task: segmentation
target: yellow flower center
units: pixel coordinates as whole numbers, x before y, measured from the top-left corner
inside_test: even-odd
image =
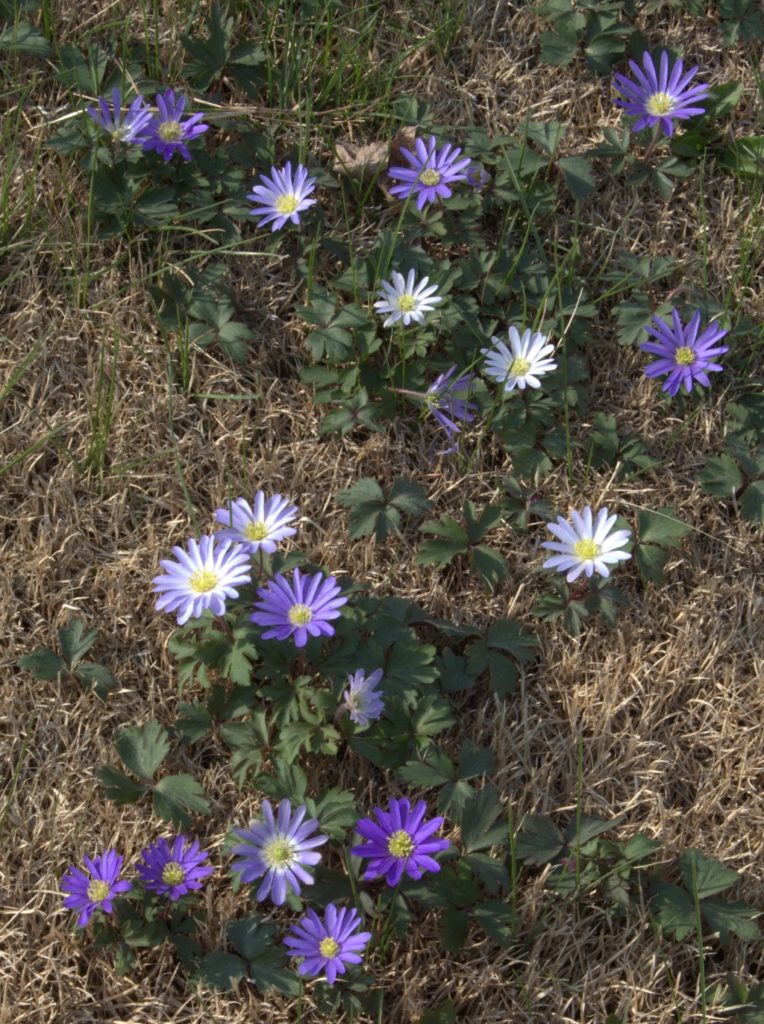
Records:
[[[671,112],[675,105],[673,97],[665,92],[656,92],[650,96],[646,103],[646,108],[649,113],[655,116],[663,116]]]
[[[531,367],[530,363],[527,359],[518,356],[513,361],[510,367],[510,376],[515,377],[521,377],[528,373]]]
[[[293,842],[289,839],[282,836],[276,836],[264,845],[262,852],[263,859],[269,868],[283,869],[289,866],[293,863],[296,850]]]
[[[394,857],[403,858],[410,856],[414,849],[414,842],[410,834],[404,830],[400,830],[395,832],[389,837],[387,847],[390,854]]]
[[[109,896],[110,890],[110,884],[102,880],[91,880],[87,889],[87,896],[90,901],[96,903],[104,900]]]
[[[245,537],[251,541],[260,541],[266,538],[269,533],[269,529],[266,523],[262,521],[250,521],[246,526],[243,532]]]
[[[399,301],[399,309],[404,312],[411,312],[415,309],[416,301],[413,295],[409,293],[407,293],[400,296]]]
[[[313,615],[312,610],[307,606],[299,603],[292,606],[288,613],[289,620],[293,625],[302,626],[306,625],[311,622]]]
[[[189,588],[195,593],[199,594],[211,592],[218,584],[218,578],[216,573],[211,570],[205,569],[198,569],[189,576],[188,581]]]
[[[180,884],[184,881],[185,874],[183,869],[179,863],[174,861],[170,861],[165,866],[162,872],[162,879],[164,883],[170,886],[176,886]]]
[[[435,186],[441,181],[441,175],[437,170],[431,169],[424,169],[419,176],[419,181],[426,186]]]
[[[181,125],[176,121],[167,121],[160,125],[157,130],[160,137],[165,141],[170,142],[174,142],[178,141],[182,138],[183,132]]]
[[[687,346],[681,346],[677,348],[675,355],[676,363],[682,366],[689,366],[695,361],[696,355],[693,349]]]
[[[294,213],[299,205],[299,200],[295,194],[285,194],[279,196],[274,203],[274,207],[279,214],[288,215]]]
[[[591,560],[597,557],[600,552],[600,547],[593,539],[582,539],[575,543],[573,550],[575,555],[582,560]]]
[[[336,940],[330,937],[326,937],[319,943],[319,951],[322,956],[328,959],[334,958],[340,950],[340,947]]]

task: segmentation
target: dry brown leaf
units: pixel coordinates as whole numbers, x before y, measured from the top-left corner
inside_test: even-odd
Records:
[[[333,165],[334,173],[344,173],[354,178],[363,179],[372,178],[385,168],[392,157],[396,156],[402,146],[412,146],[415,138],[415,127],[409,126],[398,131],[391,143],[381,141],[358,145],[349,142],[336,144],[336,158]]]

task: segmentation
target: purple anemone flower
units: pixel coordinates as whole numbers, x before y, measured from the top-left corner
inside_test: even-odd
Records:
[[[316,976],[324,972],[328,984],[333,985],[338,974],[346,973],[346,964],[359,964],[362,960],[361,954],[371,938],[371,932],[357,932],[362,920],[357,910],[336,907],[334,903],[328,903],[323,920],[310,908],[304,917],[292,926],[291,931],[283,941],[292,956],[305,958],[298,968],[298,974]]]
[[[172,845],[162,837],[142,851],[142,862],[137,865],[137,872],[145,888],[161,896],[167,896],[173,903],[192,890],[202,889],[203,880],[214,871],[213,866],[204,863],[208,856],[196,841],[189,841],[184,835],[179,835],[172,840]]]
[[[716,344],[729,332],[716,324],[710,324],[700,333],[701,314],[699,310],[694,313],[687,325],[683,326],[678,312],[675,308],[671,310],[672,325],[667,324],[656,315],[646,329],[656,341],[641,343],[640,349],[659,357],[643,369],[650,379],[668,373],[661,389],[673,397],[681,387],[688,394],[696,382],[704,386],[710,385],[709,372],[722,372],[723,366],[714,360],[728,351],[728,346]]]
[[[111,92],[112,102],[110,107],[105,97],[101,96],[97,97],[97,106],[88,107],[86,113],[103,129],[115,139],[127,143],[140,142],[139,136],[152,119],[152,114],[143,97],[139,95],[131,103],[123,117],[122,106],[122,96],[120,88],[114,87]]]
[[[467,399],[470,388],[475,378],[475,374],[467,374],[451,380],[457,369],[455,364],[447,371],[439,375],[427,390],[425,398],[427,408],[446,432],[449,442],[462,431],[456,420],[468,423],[472,422],[477,406]],[[448,454],[456,450],[456,444],[455,444],[439,454]]]
[[[114,897],[132,889],[132,883],[119,878],[124,861],[123,857],[112,850],[108,850],[101,855],[91,859],[85,855],[83,859],[89,876],[78,867],[72,866],[63,877],[61,881],[61,889],[67,894],[63,904],[66,908],[80,911],[77,923],[81,928],[87,925],[93,913],[98,909],[108,914],[112,912]]]
[[[232,834],[244,842],[232,847],[232,852],[240,858],[232,864],[232,869],[239,877],[242,883],[249,883],[262,877],[256,898],[262,900],[269,896],[276,905],[284,904],[288,891],[300,896],[301,884],[310,885],[315,881],[305,866],[316,866],[322,855],[313,850],[328,841],[328,837],[321,834],[313,835],[318,825],[317,819],[304,820],[307,808],[301,804],[293,813],[289,799],[282,799],[278,807],[278,818],[274,817],[270,802],[266,799],[262,803],[263,822],[251,821],[248,829],[232,829]]]
[[[227,540],[218,541],[216,535],[202,537],[198,543],[193,539],[188,540],[187,551],[178,545],[171,548],[178,561],[163,560],[159,563],[166,573],[153,578],[154,592],[160,595],[155,606],[158,611],[177,612],[177,623],[182,626],[189,618],[198,618],[206,608],[218,617],[224,614],[226,599],[238,597],[238,587],[251,581],[251,566],[248,552],[240,545]]]
[[[645,52],[642,57],[643,71],[633,59],[628,62],[636,82],[619,73],[614,75],[614,84],[621,95],[614,101],[629,115],[637,117],[634,127],[635,131],[659,123],[664,135],[671,136],[673,132],[673,119],[682,120],[704,113],[705,107],[698,102],[709,96],[710,88],[705,85],[689,86],[699,68],[695,66],[685,73],[683,62],[679,58],[670,68],[668,52],[663,51],[660,56],[660,65],[658,70],[649,52]]]
[[[348,676],[348,688],[343,695],[344,704],[341,706],[347,710],[351,721],[362,727],[366,727],[382,716],[384,709],[384,698],[377,688],[383,676],[383,669],[377,669],[366,678],[365,669],[358,669],[355,673]]]
[[[210,126],[201,122],[202,113],[191,114],[182,120],[186,100],[183,95],[176,96],[172,88],[156,95],[155,100],[159,113],[153,116],[138,141],[142,142],[144,151],[156,151],[167,163],[177,152],[186,161],[190,161],[192,157],[186,144],[208,130]]]
[[[243,497],[230,502],[227,508],[220,508],[215,511],[215,520],[226,527],[217,534],[218,538],[235,541],[251,554],[259,550],[269,554],[275,552],[277,542],[293,536],[296,532],[295,528],[289,525],[299,511],[278,493],[266,499],[263,491],[257,490],[252,506]]]
[[[276,574],[265,587],[258,589],[259,601],[255,604],[256,611],[249,617],[255,624],[266,627],[263,638],[285,640],[292,636],[297,648],[306,646],[309,636],[333,636],[335,631],[329,622],[339,617],[341,607],[347,603],[347,598],[340,595],[340,588],[334,576],[325,577],[320,573],[303,577],[299,569],[295,569],[291,585],[282,574]]]
[[[408,799],[391,799],[387,813],[377,806],[374,810],[378,823],[368,818],[359,819],[355,829],[367,842],[352,848],[353,855],[369,859],[363,879],[372,879],[384,876],[389,887],[397,886],[404,873],[417,881],[425,871],[439,872],[440,866],[431,855],[449,847],[448,840],[430,838],[440,827],[445,819],[437,817],[424,822],[426,803],[421,799],[412,810]]]
[[[308,176],[308,169],[298,163],[293,176],[291,162],[288,161],[283,169],[271,167],[271,177],[260,175],[260,180],[263,184],[253,186],[252,190],[246,197],[257,205],[249,213],[258,219],[258,226],[264,226],[272,222],[271,231],[280,230],[288,220],[295,225],[300,224],[300,214],[317,202],[310,197],[315,188],[316,178]]]
[[[442,148],[437,149],[437,141],[434,136],[430,136],[426,145],[421,139],[415,139],[415,153],[402,146],[400,152],[412,167],[389,167],[388,175],[401,183],[390,187],[391,194],[403,199],[416,195],[416,207],[421,211],[426,203],[433,202],[439,198],[449,198],[452,194],[451,185],[467,180],[467,169],[471,162],[469,156],[458,159],[462,149],[456,148],[446,142]]]

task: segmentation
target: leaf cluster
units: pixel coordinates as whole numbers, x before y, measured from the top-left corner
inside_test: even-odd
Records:
[[[85,687],[94,691],[101,700],[105,701],[118,684],[108,667],[98,663],[81,661],[94,644],[98,634],[96,629],[86,629],[83,621],[75,618],[65,625],[59,628],[58,633],[61,655],[45,647],[39,648],[27,655],[21,657],[18,662],[20,667],[29,670],[36,679],[43,681],[55,680],[62,675],[77,680]]]

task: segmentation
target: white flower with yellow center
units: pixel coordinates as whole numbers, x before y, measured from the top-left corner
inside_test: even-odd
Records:
[[[249,213],[257,218],[260,227],[271,223],[271,232],[281,229],[288,220],[294,224],[300,224],[300,214],[317,202],[310,197],[315,188],[316,179],[308,175],[307,168],[298,163],[293,176],[291,163],[289,160],[283,169],[272,167],[270,176],[260,174],[260,180],[263,184],[253,186],[252,191],[246,195],[256,205]]]
[[[230,501],[227,508],[218,508],[215,513],[215,520],[226,528],[219,531],[217,538],[231,540],[241,544],[248,552],[253,553],[259,550],[269,554],[274,553],[278,542],[290,537],[296,533],[296,529],[290,525],[299,511],[278,493],[267,499],[262,491],[257,491],[252,506],[243,497]]]
[[[384,281],[380,282],[379,300],[373,304],[379,314],[390,314],[382,325],[387,327],[401,320],[406,328],[413,321],[420,323],[424,322],[425,314],[433,310],[435,305],[443,300],[441,296],[436,295],[437,285],[428,285],[429,279],[426,275],[417,285],[415,272],[412,268],[405,279],[401,273],[392,270],[392,281]]]
[[[541,333],[525,329],[522,336],[515,326],[509,326],[508,331],[509,347],[497,337],[491,337],[493,347],[480,349],[485,358],[484,373],[489,377],[502,385],[505,392],[510,392],[516,387],[523,390],[527,387],[540,388],[541,383],[539,378],[555,369],[557,365],[555,361],[549,357],[554,350],[554,345],[547,343],[547,336]]]
[[[631,538],[631,530],[618,530],[612,532],[618,515],[609,516],[606,506],[600,509],[595,518],[589,505],[580,513],[572,510],[570,523],[560,515],[555,523],[548,524],[547,529],[559,540],[542,542],[542,547],[559,553],[543,562],[543,567],[566,573],[567,582],[574,582],[583,572],[589,578],[595,573],[607,578],[610,573],[609,566],[632,557],[623,547]]]
[[[199,542],[190,538],[187,550],[175,545],[172,550],[177,560],[163,560],[159,563],[166,573],[153,578],[154,592],[159,594],[155,607],[158,611],[177,612],[177,623],[182,626],[189,618],[198,618],[206,608],[217,616],[224,615],[226,599],[238,597],[238,587],[251,581],[251,566],[248,552],[239,544],[212,536],[203,536]]]

